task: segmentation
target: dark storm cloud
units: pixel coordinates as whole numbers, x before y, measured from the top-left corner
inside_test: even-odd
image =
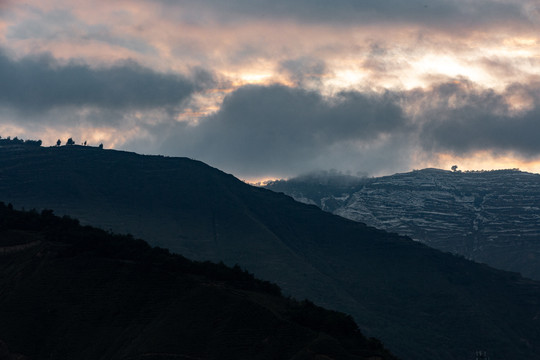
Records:
[[[0,51],[0,105],[6,105],[24,111],[38,111],[61,107],[76,107],[85,106],[114,109],[145,109],[161,107],[175,107],[203,86],[212,84],[212,76],[198,69],[190,78],[180,75],[159,73],[132,62],[127,62],[104,68],[92,68],[85,64],[70,63],[61,65],[48,55],[26,57],[20,60],[13,60]]]
[[[459,23],[466,26],[484,26],[489,23],[497,24],[531,22],[524,10],[525,6],[535,6],[533,2],[528,0],[510,2],[479,0],[474,1],[422,0],[412,0],[408,1],[396,0],[381,1],[377,0],[324,0],[320,1],[306,0],[261,0],[257,1],[247,0],[209,0],[205,1],[185,0],[179,3],[197,8],[202,12],[213,11],[217,17],[223,20],[238,20],[248,18],[266,19],[273,18],[289,18],[299,21],[317,23],[328,23],[349,25],[353,23],[366,24],[377,22],[386,22],[393,23],[400,22],[432,25],[436,27]],[[160,0],[169,4],[178,4],[178,2],[170,0]]]
[[[233,169],[239,173],[252,175],[263,172],[299,171],[294,169],[303,169],[302,163],[307,166],[322,157],[329,161],[334,152],[349,151],[356,153],[355,147],[357,142],[369,144],[388,134],[406,132],[410,130],[401,110],[397,103],[399,99],[391,94],[364,94],[357,92],[344,92],[329,100],[317,92],[277,85],[271,86],[244,86],[226,97],[219,111],[195,126],[177,125],[158,132],[172,134],[163,144],[161,152],[183,154],[204,160],[227,169]],[[345,155],[340,155],[342,159],[349,158]]]
[[[540,143],[538,135],[540,131],[540,84],[520,85],[511,86],[503,93],[499,94],[492,90],[478,89],[472,84],[462,80],[461,82],[441,84],[435,87],[429,92],[423,92],[419,107],[422,125],[420,135],[421,142],[424,148],[431,151],[449,151],[455,154],[463,155],[480,150],[495,152],[515,152],[527,157],[540,156]],[[516,108],[512,106],[511,102],[525,103],[524,108]]]
[[[158,152],[168,154],[179,154],[203,160],[228,171],[245,176],[260,176],[264,174],[288,176],[316,169],[331,169],[374,172],[408,170],[418,156],[428,159],[442,153],[470,155],[478,151],[487,151],[495,154],[511,152],[526,157],[540,156],[540,88],[539,84],[515,85],[500,93],[480,87],[462,78],[438,84],[430,89],[378,94],[354,91],[341,93],[334,98],[326,98],[317,92],[277,85],[269,86],[245,86],[227,96],[218,112],[202,121],[196,126],[184,124],[161,125],[148,131],[163,139]]]

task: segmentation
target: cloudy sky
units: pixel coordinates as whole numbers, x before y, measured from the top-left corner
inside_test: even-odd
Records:
[[[515,168],[540,173],[540,3],[536,0],[253,0],[28,0],[0,0],[0,136],[43,140],[45,146],[72,136],[76,142],[138,152],[197,158],[246,180],[288,177],[315,170],[333,169],[353,174],[381,175],[428,167],[472,169]]]

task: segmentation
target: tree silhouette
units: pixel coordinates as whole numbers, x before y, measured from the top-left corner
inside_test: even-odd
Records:
[[[69,138],[66,143],[66,145],[75,145],[75,143],[73,139],[71,138]]]
[[[56,143],[56,146],[60,146],[61,145],[61,141],[59,138]]]

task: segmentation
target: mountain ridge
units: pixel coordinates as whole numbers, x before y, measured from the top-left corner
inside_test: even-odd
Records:
[[[425,169],[375,178],[359,179],[350,187],[341,187],[339,177],[334,178],[330,185],[302,178],[270,183],[267,188],[284,192],[301,201],[316,205],[335,214],[407,236],[441,250],[459,254],[469,259],[486,263],[502,269],[519,272],[534,279],[540,279],[540,206],[537,201],[540,196],[540,174],[521,172],[516,169],[470,172],[454,172],[437,169]]]
[[[322,306],[352,314],[365,335],[379,337],[392,352],[404,360],[423,358],[447,360],[470,358],[476,350],[486,350],[501,359],[523,358],[533,360],[540,354],[540,338],[538,310],[540,306],[540,290],[537,283],[522,278],[518,275],[497,270],[437,251],[410,239],[324,212],[317,207],[301,204],[286,195],[250,186],[233,177],[202,163],[183,158],[169,158],[74,146],[57,147],[0,148],[0,198],[19,208],[52,208],[58,215],[68,214],[88,223],[121,233],[127,232],[195,260],[211,260],[240,265],[260,278],[277,283],[285,293],[300,299],[307,298]]]

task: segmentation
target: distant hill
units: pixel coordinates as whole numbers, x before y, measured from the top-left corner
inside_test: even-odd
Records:
[[[462,255],[469,259],[486,263],[498,268],[519,272],[528,277],[540,280],[540,175],[513,170],[505,170],[470,172],[454,172],[435,169],[425,169],[411,172],[376,178],[362,179],[348,176],[315,174],[285,181],[277,181],[269,184],[266,188],[293,196],[297,200],[316,205],[335,214],[373,226],[413,238],[438,249]]]
[[[230,266],[237,263],[260,278],[276,282],[286,295],[290,294],[299,299],[308,298],[319,305],[352,314],[363,333],[380,338],[387,347],[402,359],[471,359],[476,350],[487,350],[493,359],[536,359],[540,357],[540,289],[538,283],[521,278],[518,274],[504,272],[432,249],[418,242],[327,213],[314,206],[298,203],[288,196],[248,185],[231,176],[197,161],[184,158],[171,158],[77,146],[67,146],[47,148],[31,146],[0,146],[0,198],[18,208],[52,208],[58,214],[69,214],[85,223],[123,233],[127,232],[195,260],[223,261]]]
[[[113,235],[102,230],[80,226],[76,220],[55,217],[51,212],[33,213],[15,211],[0,202],[0,340],[0,359],[126,359],[313,359],[328,358],[353,359],[395,359],[374,339],[368,340],[360,332],[350,316],[320,308],[309,302],[298,302],[282,297],[277,286],[255,278],[238,267],[229,268],[222,264],[193,262],[162,249],[152,248],[144,242],[128,236]]]

